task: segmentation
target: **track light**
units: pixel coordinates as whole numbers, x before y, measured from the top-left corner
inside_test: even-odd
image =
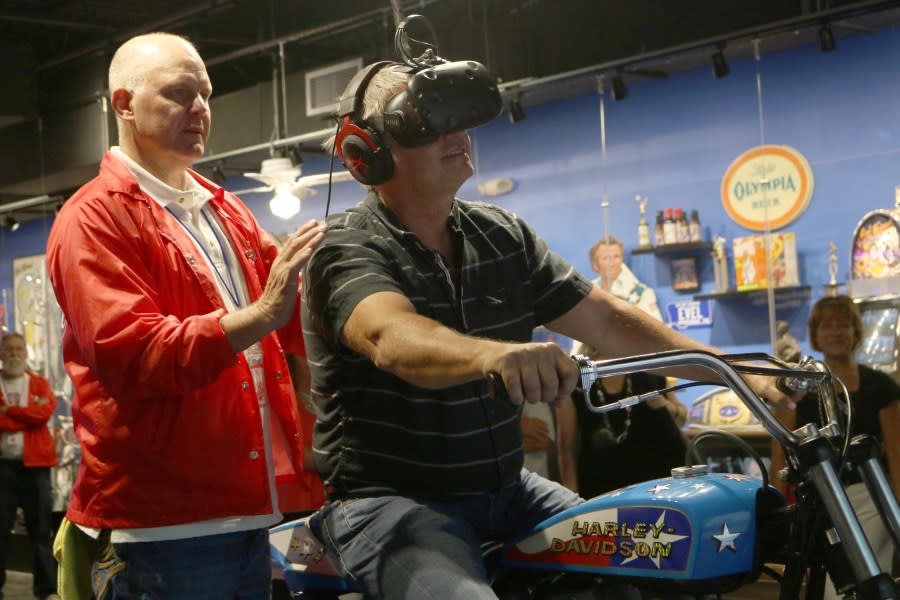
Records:
[[[286,148],[285,156],[290,157],[294,166],[303,164],[303,159],[300,147],[296,145],[292,145]]]
[[[818,30],[819,47],[822,52],[830,52],[836,49],[835,37],[830,25],[826,23]]]
[[[8,216],[5,220],[5,224],[8,229],[13,232],[19,229],[20,225],[19,221],[12,216]]]
[[[615,74],[611,80],[611,84],[613,99],[617,101],[624,100],[628,95],[628,91],[623,78],[620,74]]]
[[[711,56],[712,64],[712,70],[714,78],[718,79],[727,76],[730,72],[730,68],[725,58],[721,48],[720,48]]]
[[[517,99],[510,101],[508,107],[508,113],[509,119],[511,123],[516,123],[524,119],[526,115],[522,106],[521,102]]]
[[[226,176],[222,167],[221,164],[217,164],[212,167],[213,181],[219,185],[223,185],[226,180]]]

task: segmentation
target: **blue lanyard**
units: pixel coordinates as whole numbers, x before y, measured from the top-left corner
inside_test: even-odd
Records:
[[[233,276],[233,271],[229,256],[230,243],[222,238],[218,228],[214,226],[203,208],[198,209],[215,237],[219,246],[225,266],[227,280],[219,270],[204,244],[195,231],[177,216],[171,208],[167,205],[168,210],[192,237],[201,251],[206,256],[207,260],[222,288],[224,288],[236,307],[241,307],[243,303],[241,302],[237,284]]]

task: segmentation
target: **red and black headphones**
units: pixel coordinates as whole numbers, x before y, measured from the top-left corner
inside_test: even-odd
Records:
[[[340,127],[335,140],[335,151],[354,179],[365,185],[376,185],[388,181],[393,174],[394,164],[383,134],[388,133],[402,146],[415,147],[427,144],[446,134],[475,127],[493,120],[502,110],[502,98],[496,83],[486,67],[475,61],[446,62],[431,51],[416,59],[409,58],[405,30],[406,23],[415,18],[424,18],[411,14],[398,28],[395,44],[407,63],[383,61],[370,64],[354,76],[341,96],[337,115]],[[361,119],[363,100],[367,86],[374,76],[385,67],[412,74],[405,89],[386,101],[382,117]],[[396,41],[402,37],[402,44]]]

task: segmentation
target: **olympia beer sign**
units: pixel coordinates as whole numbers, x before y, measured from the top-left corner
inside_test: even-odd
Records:
[[[790,224],[806,209],[813,192],[813,178],[811,169],[805,158],[795,149],[787,146],[766,145],[753,148],[740,155],[729,167],[722,181],[721,194],[723,205],[730,218],[743,227],[754,231],[776,230]]]

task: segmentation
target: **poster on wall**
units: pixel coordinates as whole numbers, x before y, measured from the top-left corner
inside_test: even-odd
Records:
[[[13,259],[13,291],[15,323],[15,330],[24,336],[29,357],[29,367],[47,377],[55,393],[60,394],[60,402],[69,400],[70,382],[64,368],[62,353],[62,315],[47,276],[45,254],[38,254]]]
[[[808,162],[800,152],[789,146],[763,145],[748,150],[735,159],[724,175],[721,186],[721,199],[726,212],[733,221],[748,229],[756,231],[777,230],[793,222],[804,212],[812,196],[814,185],[812,170]]]

